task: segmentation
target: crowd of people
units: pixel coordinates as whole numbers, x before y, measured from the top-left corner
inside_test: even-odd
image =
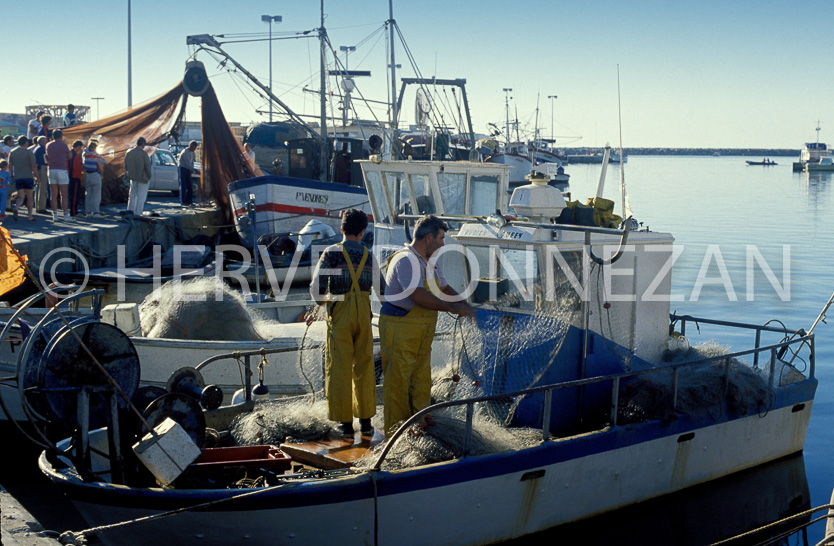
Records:
[[[41,111],[28,123],[26,136],[5,135],[0,144],[0,223],[6,218],[7,205],[11,205],[13,216],[16,221],[23,206],[27,207],[29,221],[37,221],[33,213],[47,214],[51,208],[52,221],[61,221],[72,221],[79,216],[106,216],[100,207],[101,203],[105,160],[97,151],[99,143],[94,139],[84,142],[77,140],[70,145],[64,141],[63,130],[53,127],[53,117]],[[150,159],[144,149],[147,143],[141,136],[125,157],[125,165],[130,185],[127,210],[136,215],[142,215],[152,175]],[[195,172],[197,142],[192,140],[179,156],[180,196],[182,206],[193,206],[192,176]],[[60,126],[67,127],[78,123],[74,105],[69,104]],[[9,204],[9,194],[17,190],[17,198]],[[83,211],[80,206],[83,199]]]
[[[41,111],[27,124],[27,134],[18,136],[5,135],[0,146],[0,221],[5,220],[9,194],[12,190],[17,190],[17,197],[11,204],[14,219],[18,221],[19,213],[26,205],[27,221],[36,221],[34,212],[46,214],[51,207],[53,221],[59,221],[58,212],[60,206],[63,221],[71,221],[78,216],[104,215],[100,210],[102,177],[105,161],[96,151],[99,142],[92,140],[86,143],[79,140],[73,141],[71,148],[63,139],[63,131],[58,128],[51,128],[53,117]],[[61,126],[72,126],[78,122],[74,106],[69,104]],[[79,207],[84,190],[84,212],[80,214]]]
[[[383,373],[383,406],[385,435],[390,438],[398,424],[430,405],[431,375],[430,360],[438,310],[465,317],[475,313],[448,283],[432,258],[443,245],[448,225],[435,215],[427,215],[416,222],[413,241],[390,257],[382,281],[376,286],[384,286],[383,303],[379,319],[379,334]],[[342,435],[350,439],[354,438],[353,419],[358,417],[361,435],[373,435],[371,419],[376,413],[375,378],[370,296],[378,268],[370,251],[362,242],[369,219],[363,211],[350,209],[343,215],[341,227],[343,241],[324,250],[313,276],[311,295],[321,305],[326,305],[325,388],[329,419],[338,422]]]

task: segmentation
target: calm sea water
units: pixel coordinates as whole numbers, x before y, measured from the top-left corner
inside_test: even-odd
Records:
[[[834,230],[830,229],[834,203],[834,173],[792,173],[792,158],[774,158],[780,165],[767,167],[745,165],[746,157],[690,157],[632,156],[624,167],[625,180],[635,218],[656,231],[669,231],[684,249],[673,273],[673,292],[684,300],[672,302],[672,310],[680,314],[758,324],[775,319],[792,329],[809,328],[834,290],[834,273],[830,253],[834,248]],[[834,324],[820,324],[816,328],[816,372],[819,382],[803,457],[788,470],[767,470],[752,478],[761,482],[753,487],[728,485],[709,503],[732,498],[736,507],[745,507],[758,495],[777,494],[765,488],[803,465],[813,507],[828,503],[834,484],[834,466],[831,462],[834,424]],[[573,199],[584,199],[595,193],[601,167],[597,165],[570,165],[567,170],[571,176],[570,189]],[[700,334],[690,324],[686,335],[696,342],[712,338],[737,350],[752,347],[752,334],[730,335],[703,328]],[[747,260],[749,244],[757,248],[773,272],[780,288],[773,288],[759,266],[753,278],[752,301],[748,301]],[[694,299],[693,288],[709,251],[711,256],[706,274],[709,279],[721,279],[717,256],[722,258],[737,301],[733,301],[724,284],[707,284]],[[617,203],[615,211],[620,212],[619,166],[610,166],[604,195]],[[817,542],[823,537],[824,524],[813,525],[806,536],[796,535],[790,543]],[[617,536],[594,524],[583,530],[588,542]],[[645,528],[632,532],[630,543],[646,544]],[[676,544],[700,543],[698,539],[687,540],[686,531],[679,531]],[[667,505],[656,514],[655,525],[669,516]],[[653,514],[639,514],[649,523]]]

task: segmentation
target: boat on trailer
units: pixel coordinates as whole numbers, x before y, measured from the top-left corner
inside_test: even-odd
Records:
[[[816,389],[814,335],[781,328],[670,314],[672,234],[639,229],[628,219],[622,228],[559,224],[561,192],[540,182],[516,189],[509,205],[521,219],[508,219],[503,213],[477,217],[436,208],[454,228],[452,249],[439,259],[448,281],[478,310],[474,321],[457,323],[450,337],[434,343],[452,343],[449,360],[458,361],[444,378],[452,388],[436,403],[410,418],[379,448],[380,435],[278,446],[294,460],[286,469],[247,472],[264,477],[266,484],[236,490],[217,483],[215,487],[183,488],[118,483],[119,454],[113,454],[113,426],[78,435],[41,454],[39,468],[73,500],[83,517],[105,543],[121,544],[161,535],[179,543],[222,544],[244,539],[253,544],[283,542],[359,544],[381,543],[484,544],[515,538],[671,493],[802,451]],[[450,196],[440,184],[450,164],[384,161],[363,166],[374,216],[387,230],[406,229],[420,203],[415,185],[424,185],[435,208]],[[443,460],[402,468],[388,465],[417,438],[432,431],[433,416],[444,415],[460,422],[461,441]],[[750,346],[714,354],[682,349],[687,329],[704,324],[749,334]],[[481,418],[490,418],[509,434],[534,432],[535,438],[495,452],[474,452]],[[467,181],[495,175],[495,167],[457,163]],[[219,431],[229,421],[220,410],[203,412]],[[784,357],[802,351],[808,369],[801,373]],[[392,200],[404,195],[417,206],[408,215]]]

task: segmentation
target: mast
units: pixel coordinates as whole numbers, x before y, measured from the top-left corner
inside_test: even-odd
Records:
[[[509,105],[508,101],[509,99],[509,94],[513,90],[510,88],[502,88],[505,93],[505,103],[506,125],[506,144],[505,153],[509,153],[511,136],[510,135],[509,112]]]
[[[392,158],[394,153],[394,143],[398,137],[397,133],[398,115],[396,92],[396,66],[395,62],[394,29],[395,22],[393,16],[393,0],[389,0],[389,20],[388,20],[390,39],[390,52],[391,86],[391,109],[392,139]]]
[[[327,180],[328,170],[327,166],[329,157],[327,142],[326,103],[326,76],[325,72],[326,66],[325,34],[324,19],[324,0],[321,0],[321,25],[319,30],[320,50],[320,96],[321,118],[320,122],[321,128],[320,180],[324,181]]]

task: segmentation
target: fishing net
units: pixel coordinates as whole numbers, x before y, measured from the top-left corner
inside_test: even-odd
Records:
[[[162,285],[146,297],[139,309],[141,327],[143,336],[153,338],[220,340],[240,340],[244,341],[264,339],[255,326],[256,319],[251,314],[244,299],[240,293],[231,289],[216,277],[194,279],[183,281],[170,281]]]
[[[750,415],[766,411],[772,395],[767,372],[760,368],[756,368],[737,358],[716,360],[712,363],[679,369],[677,399],[674,401],[673,375],[671,369],[668,373],[639,376],[627,382],[621,392],[619,414],[622,423],[629,423],[657,419],[671,419],[681,415],[719,419],[725,412],[732,416]],[[729,349],[712,341],[694,346],[687,351],[679,351],[669,360],[672,365],[708,358],[719,357],[729,353]]]
[[[230,428],[230,433],[236,444],[241,446],[254,445],[278,445],[285,442],[317,440],[326,436],[333,430],[333,423],[328,421],[326,403],[321,395],[315,398],[311,395],[279,399],[268,402],[258,403],[252,412],[243,414],[235,419]]]
[[[382,468],[386,470],[396,470],[456,459],[463,455],[466,435],[466,422],[458,417],[455,413],[447,409],[432,414],[419,423],[412,425],[410,429],[402,435],[383,461]],[[527,428],[508,428],[486,416],[475,416],[473,420],[471,434],[469,440],[469,455],[475,456],[521,449],[541,444],[541,431]],[[365,456],[354,463],[355,468],[369,468],[375,464],[385,444],[379,444]]]

